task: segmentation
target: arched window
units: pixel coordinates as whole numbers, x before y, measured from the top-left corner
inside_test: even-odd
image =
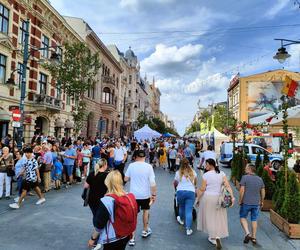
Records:
[[[110,97],[111,93],[109,88],[107,87],[106,86],[103,90],[102,95],[102,101],[103,103],[110,104]]]

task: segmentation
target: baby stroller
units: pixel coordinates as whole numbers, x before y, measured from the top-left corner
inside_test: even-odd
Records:
[[[175,191],[174,200],[174,211],[175,217],[176,219],[178,215],[179,217],[179,207],[177,199],[176,193]],[[197,213],[195,207],[193,207],[192,215],[193,221],[195,221],[197,217]]]

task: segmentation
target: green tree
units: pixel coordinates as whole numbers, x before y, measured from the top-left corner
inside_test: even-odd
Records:
[[[265,185],[265,199],[270,200],[272,200],[272,196],[273,196],[275,190],[275,186],[268,173],[266,170],[263,170],[262,177],[263,181]]]
[[[86,104],[84,100],[84,96],[85,92],[95,85],[97,81],[96,76],[101,66],[98,54],[93,54],[89,48],[83,43],[79,42],[80,43],[64,44],[64,51],[62,61],[58,64],[44,64],[45,68],[49,70],[52,76],[57,82],[57,87],[63,90],[68,96],[72,97],[75,101],[75,109],[72,113],[75,125],[75,133],[77,134],[82,128],[87,118]]]
[[[222,132],[228,127],[230,127],[234,125],[235,123],[235,119],[231,112],[228,112],[227,107],[222,105],[219,105],[214,108],[213,116],[214,114],[214,126],[218,131]],[[211,116],[208,118],[211,120]],[[211,125],[211,121],[209,122]]]

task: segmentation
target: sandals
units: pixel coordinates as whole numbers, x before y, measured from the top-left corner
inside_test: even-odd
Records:
[[[252,242],[252,237],[249,235],[251,234],[247,234],[245,237],[243,242],[246,244],[248,244],[251,239]]]
[[[253,243],[255,246],[257,242],[255,238],[251,238],[252,243]]]

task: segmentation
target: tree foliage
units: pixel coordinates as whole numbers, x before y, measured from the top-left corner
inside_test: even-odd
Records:
[[[86,106],[83,98],[86,91],[96,84],[97,80],[96,77],[101,66],[98,54],[93,54],[87,46],[83,43],[79,42],[80,43],[65,44],[64,49],[63,58],[59,64],[44,64],[45,68],[49,70],[52,76],[57,82],[57,87],[61,89],[69,96],[75,100],[75,109],[72,113],[75,125],[75,130],[77,134],[82,127],[87,117]]]
[[[275,190],[275,186],[269,175],[269,173],[265,170],[263,170],[262,176],[261,176],[265,185],[265,199],[270,200],[272,200],[272,196],[273,196]]]
[[[170,133],[175,135],[178,136],[178,135],[177,131],[173,129],[166,126],[164,122],[160,119],[156,117],[152,118],[151,117],[149,118],[146,116],[144,112],[140,112],[137,119],[138,125],[139,128],[143,127],[147,123],[150,128],[155,130],[162,134],[166,133]]]

